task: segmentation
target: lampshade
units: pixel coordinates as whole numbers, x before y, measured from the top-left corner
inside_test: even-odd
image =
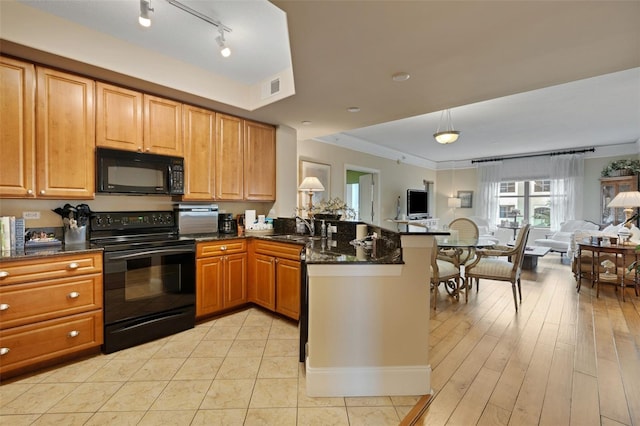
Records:
[[[640,191],[627,191],[618,193],[614,198],[606,207],[613,208],[624,208],[625,218],[624,226],[631,228],[633,219],[633,208],[640,207]]]
[[[640,207],[640,191],[629,191],[618,193],[614,198],[606,207],[613,208],[629,208]]]
[[[305,177],[304,179],[298,188],[299,191],[308,192],[321,192],[325,190],[324,186],[322,184],[318,178],[313,176]]]
[[[448,207],[453,208],[460,208],[461,206],[461,198],[451,197],[449,198],[448,199]]]

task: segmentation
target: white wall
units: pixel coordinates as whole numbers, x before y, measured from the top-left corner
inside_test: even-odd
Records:
[[[434,181],[436,176],[435,170],[431,170],[347,149],[332,145],[311,140],[298,141],[298,160],[307,160],[331,165],[331,186],[329,196],[345,199],[345,165],[356,166],[366,169],[371,169],[379,171],[380,217],[380,225],[386,228],[395,229],[394,225],[384,220],[396,217],[397,196],[401,197],[402,214],[406,214],[406,189],[424,189],[423,180]]]

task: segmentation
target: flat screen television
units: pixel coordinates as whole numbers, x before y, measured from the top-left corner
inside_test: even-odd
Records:
[[[410,218],[425,218],[429,216],[428,205],[428,193],[426,190],[408,189],[407,192],[407,216]]]

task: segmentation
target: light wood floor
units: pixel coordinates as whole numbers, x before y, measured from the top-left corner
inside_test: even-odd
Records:
[[[440,288],[436,313],[432,313],[430,349],[433,395],[426,410],[417,423],[423,425],[640,425],[640,300],[631,288],[626,290],[627,301],[623,303],[619,291],[610,286],[601,287],[600,297],[596,299],[594,287],[583,281],[582,290],[577,295],[569,266],[560,264],[559,255],[552,254],[540,259],[536,272],[527,272],[522,283],[523,301],[516,315],[509,283],[480,280],[480,291],[472,290],[468,304],[454,301]]]

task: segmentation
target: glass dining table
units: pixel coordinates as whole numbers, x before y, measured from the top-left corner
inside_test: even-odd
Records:
[[[434,237],[437,243],[439,251],[446,251],[447,255],[451,256],[450,251],[453,251],[452,255],[461,268],[461,278],[464,279],[462,276],[462,270],[465,262],[473,258],[476,248],[488,248],[496,245],[495,241],[481,238],[468,238],[460,237],[457,235],[439,235]],[[449,295],[456,296],[458,290],[454,284],[448,283],[444,286]]]

